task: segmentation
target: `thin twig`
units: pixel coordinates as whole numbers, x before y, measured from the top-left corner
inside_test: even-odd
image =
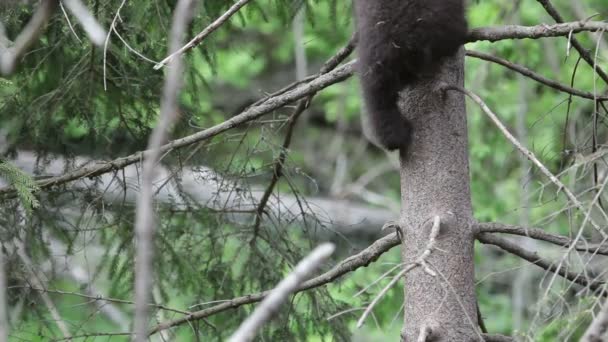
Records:
[[[128,43],[117,30],[115,26],[113,26],[112,30],[114,33],[124,45],[124,46],[134,54],[147,62],[155,64],[157,62],[147,57],[132,47]]]
[[[76,39],[79,43],[82,43],[82,41],[76,32],[66,11],[65,10],[65,9],[62,2],[60,2],[59,5],[62,12],[70,30]]]
[[[551,243],[561,247],[571,247],[573,242],[570,238],[563,236],[547,232],[544,230],[539,228],[527,227],[505,224],[497,222],[486,222],[482,223],[478,223],[474,226],[479,233],[502,233],[523,236]],[[608,255],[608,244],[588,243],[581,241],[576,244],[575,250],[590,253],[595,253],[603,255]]]
[[[284,87],[279,90],[265,96],[254,103],[249,107],[257,106],[265,102],[271,98],[282,95],[302,84],[310,82],[322,75],[328,73],[334,69],[353,52],[357,44],[358,36],[355,31],[346,45],[333,56],[325,62],[319,73],[307,77],[292,83]]]
[[[583,213],[587,212],[586,211],[582,204],[570,190],[552,173],[546,167],[533,153],[521,144],[508,130],[505,126],[479,96],[464,88],[453,85],[446,85],[445,88],[455,90],[463,93],[466,95],[479,105],[483,112],[489,117],[508,140],[523,154],[536,165],[538,169],[556,185],[559,190],[563,191],[567,198],[573,203],[575,207]],[[589,221],[593,227],[604,239],[608,239],[608,234],[596,223],[594,219],[587,215]]]
[[[272,290],[256,309],[241,325],[228,341],[233,342],[244,342],[253,340],[256,333],[267,321],[271,319],[291,294],[298,290],[299,287],[325,260],[331,256],[335,249],[335,245],[329,243],[325,243],[313,250],[310,254],[297,264],[293,271]]]
[[[81,339],[84,341],[91,341],[95,340],[96,337],[106,337],[110,338],[116,336],[129,336],[133,334],[130,332],[100,332],[96,333],[91,333],[69,336],[59,339],[55,339],[51,340],[54,342],[65,341],[70,341],[74,339]],[[109,341],[107,338],[105,341]]]
[[[431,270],[426,261],[426,260],[434,250],[436,245],[436,240],[438,236],[440,231],[441,221],[439,216],[435,216],[433,222],[429,239],[429,242],[424,252],[419,257],[417,261],[420,265],[424,267],[425,272],[434,277],[437,274],[432,270]]]
[[[253,244],[257,238],[262,221],[263,215],[266,209],[266,206],[273,192],[276,185],[283,174],[284,165],[287,158],[289,148],[297,121],[303,112],[307,109],[314,94],[310,94],[307,98],[299,100],[298,104],[289,118],[287,123],[288,127],[279,155],[273,162],[273,170],[272,177],[257,206],[251,242]]]
[[[62,295],[66,295],[84,298],[93,300],[98,301],[114,303],[121,304],[135,304],[135,302],[127,300],[114,298],[104,297],[100,295],[92,295],[81,293],[76,292],[53,289],[43,288],[39,288],[32,286],[10,286],[11,289],[21,288],[35,291],[51,293]],[[169,311],[185,315],[191,314],[191,311],[180,310],[172,308],[163,305],[152,303],[147,304],[151,307],[161,310]]]
[[[381,281],[386,278],[396,270],[399,268],[401,268],[406,264],[400,263],[398,263],[392,267],[387,271],[381,275],[376,279],[370,283],[353,295],[353,298],[360,296],[362,294],[367,292],[370,288],[374,286]]]
[[[104,41],[103,50],[103,80],[104,90],[107,90],[107,58],[108,48],[112,32],[115,32],[115,26],[117,21],[120,16],[120,12],[127,0],[122,0],[115,13]]]
[[[380,299],[385,296],[392,287],[406,274],[417,267],[421,266],[428,275],[436,276],[436,272],[431,269],[427,263],[426,259],[428,258],[435,249],[436,241],[440,231],[441,221],[439,216],[435,216],[433,222],[433,226],[432,226],[428,244],[423,252],[414,262],[405,265],[403,270],[398,273],[381,291],[368,306],[360,318],[357,323],[357,328],[361,327],[366,319]]]
[[[598,316],[596,316],[585,332],[583,336],[580,341],[583,342],[600,342],[605,341],[604,336],[608,328],[608,301],[605,301],[601,310]]]
[[[504,59],[477,51],[467,50],[465,55],[472,57],[492,62],[506,67],[536,81],[559,91],[583,98],[595,100],[597,99],[602,100],[608,100],[608,96],[598,96],[594,93],[582,91],[568,86],[547,78],[523,66],[516,64]]]
[[[587,49],[585,49],[577,39],[569,34],[568,42],[578,51],[580,56],[591,66],[593,67],[596,65],[595,61]],[[550,16],[558,23],[563,23],[564,19],[554,6],[553,6],[549,0],[537,0],[545,9]],[[608,76],[603,69],[597,67],[596,71],[599,76],[608,84]]]
[[[404,270],[402,270],[384,287],[367,307],[357,323],[357,328],[360,328],[373,309],[376,305],[388,292],[403,276],[417,267],[421,265],[417,263],[411,263],[404,266]]]
[[[605,283],[601,281],[596,281],[585,277],[578,273],[567,271],[565,268],[556,266],[556,264],[540,257],[537,253],[530,251],[506,239],[488,233],[478,234],[477,239],[482,243],[495,245],[503,250],[530,262],[545,270],[560,276],[570,281],[578,284],[584,287],[587,287],[593,291],[600,291]]]
[[[593,201],[588,211],[584,208],[582,204],[570,190],[554,175],[543,165],[534,154],[523,146],[508,130],[504,125],[479,96],[461,87],[448,85],[446,88],[456,90],[465,94],[478,104],[484,113],[489,116],[506,138],[521,152],[538,167],[541,171],[546,176],[558,187],[558,191],[563,191],[566,196],[579,211],[585,215],[581,226],[574,240],[572,240],[570,247],[558,266],[551,265],[554,273],[553,279],[564,270],[561,266],[562,263],[570,251],[574,249],[573,247],[578,247],[578,243],[582,235],[586,222],[589,221],[592,226],[603,238],[603,242],[608,239],[608,235],[595,221],[591,216],[591,210],[595,202]],[[595,196],[599,199],[600,192]],[[547,291],[550,290],[548,286]]]
[[[442,272],[436,268],[438,274],[450,290],[456,301],[462,310],[462,312],[469,323],[471,327],[473,327],[474,331],[482,341],[483,338],[480,329],[477,329],[477,327],[481,328],[481,325],[479,321],[475,322],[473,317],[478,318],[480,314],[478,302],[476,301],[475,306],[476,304],[475,316],[470,315],[463,301],[461,296],[450,281],[450,279]]]
[[[152,286],[152,262],[154,245],[153,240],[155,228],[153,204],[153,182],[155,174],[155,165],[158,161],[161,154],[160,148],[167,138],[169,129],[177,116],[177,97],[181,87],[182,71],[182,58],[176,58],[171,63],[165,82],[161,103],[160,121],[151,134],[148,145],[149,153],[144,160],[143,165],[141,190],[137,203],[135,230],[137,240],[136,251],[135,286],[135,312],[134,325],[135,341],[142,342],[147,341],[149,297]],[[181,40],[193,15],[193,0],[181,0],[177,3],[173,18],[173,24],[170,37],[170,51],[176,51],[181,44]]]
[[[260,226],[262,221],[262,217],[266,209],[267,204],[273,192],[275,187],[283,173],[284,166],[288,153],[289,146],[291,145],[292,137],[295,130],[295,125],[302,114],[310,105],[316,93],[311,93],[306,98],[299,100],[297,105],[287,122],[287,130],[281,150],[278,156],[273,163],[273,171],[272,178],[262,196],[256,209],[256,214],[253,229],[253,235],[251,242],[253,245],[258,235]],[[357,36],[353,36],[345,47],[340,50],[322,66],[318,75],[322,75],[331,71],[335,68],[352,53]]]
[[[61,0],[62,2],[67,8],[78,20],[87,34],[92,43],[98,46],[102,46],[106,36],[106,31],[99,23],[83,3],[79,0]]]
[[[338,51],[337,53],[324,63],[325,64],[321,67],[319,75],[325,74],[329,72],[334,69],[348,57],[354,50],[357,44],[358,40],[358,36],[357,32],[354,32],[345,46]]]
[[[156,65],[154,67],[155,71],[161,68],[166,64],[169,63],[171,59],[176,56],[181,55],[186,52],[190,50],[201,43],[204,39],[226,22],[229,18],[237,12],[251,0],[239,0],[228,9],[223,15],[218,18],[197,35],[190,41],[185,45],[176,51],[172,53]]]
[[[483,41],[487,41],[494,42],[509,39],[537,39],[542,38],[567,36],[573,33],[586,32],[593,32],[603,30],[608,30],[608,23],[592,21],[593,22],[583,21],[570,22],[548,25],[525,26],[517,25],[510,25],[491,27],[484,27],[472,29],[467,39],[468,42]]]

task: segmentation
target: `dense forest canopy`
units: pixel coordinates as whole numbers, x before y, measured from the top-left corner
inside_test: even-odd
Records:
[[[337,249],[320,267],[257,334],[259,341],[397,340],[404,322],[404,291],[402,281],[385,288],[404,265],[391,222],[400,219],[400,158],[369,143],[363,135],[361,93],[353,62],[356,57],[351,1],[258,0],[254,1],[198,1],[179,47],[211,27],[205,36],[175,59],[183,63],[173,122],[167,125],[167,142],[151,165],[155,173],[150,185],[156,229],[153,237],[147,327],[153,340],[225,340],[249,317],[258,302],[319,244],[330,240]],[[87,340],[130,340],[136,309],[137,213],[146,178],[141,162],[155,128],[162,126],[166,86],[174,68],[157,65],[169,55],[176,0],[137,1],[85,0],[85,9],[105,32],[99,43],[72,7],[77,0],[57,2],[46,25],[17,60],[14,70],[0,77],[0,199],[0,240],[4,280],[6,319],[0,314],[0,331],[6,328],[9,341]],[[608,67],[607,4],[604,0],[538,0],[510,1],[468,1],[467,18],[472,31],[465,47],[464,86],[481,101],[467,99],[468,155],[472,206],[483,244],[475,245],[475,291],[487,331],[525,341],[579,340],[602,313],[606,262],[606,131]],[[0,4],[0,49],[8,51],[43,5],[54,1],[8,1]],[[372,302],[374,307],[361,329],[356,323]],[[507,133],[486,115],[488,110],[497,114]],[[507,232],[511,249],[493,238]],[[441,247],[427,249],[440,254]],[[439,172],[429,165],[429,174]]]

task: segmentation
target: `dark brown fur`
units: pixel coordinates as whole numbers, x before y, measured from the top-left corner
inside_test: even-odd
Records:
[[[434,72],[441,59],[454,54],[465,41],[468,31],[464,11],[464,0],[354,0],[358,33],[358,64],[364,100],[370,120],[372,131],[379,143],[388,150],[405,149],[410,144],[412,125],[401,115],[397,104],[399,92],[412,83],[421,75]]]

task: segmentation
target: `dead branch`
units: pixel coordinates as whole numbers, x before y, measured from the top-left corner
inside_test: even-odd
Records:
[[[503,233],[527,237],[548,242],[561,247],[572,247],[572,240],[567,237],[555,234],[549,233],[539,228],[525,227],[494,222],[485,222],[483,223],[477,223],[475,227],[479,233]],[[586,243],[581,241],[576,244],[575,249],[579,251],[604,255],[608,255],[608,244]]]
[[[603,30],[608,30],[608,23],[593,21],[578,21],[548,25],[525,26],[517,25],[512,25],[476,28],[472,29],[468,37],[468,42],[483,41],[487,41],[494,42],[507,39],[535,39],[553,37],[569,36],[570,34],[589,31],[592,32]]]
[[[590,211],[585,210],[582,203],[578,199],[554,174],[550,172],[546,166],[529,150],[511,134],[503,123],[499,120],[497,116],[485,103],[479,96],[468,90],[457,86],[447,85],[446,89],[456,90],[465,94],[466,95],[479,105],[483,112],[490,118],[505,137],[525,156],[536,165],[539,170],[557,186],[559,190],[563,191],[566,196],[581,213],[585,215],[585,221],[589,221],[593,228],[602,236],[604,240],[608,239],[608,235],[595,221],[590,215]],[[578,242],[576,239],[574,242]]]
[[[595,69],[596,73],[608,84],[608,74],[606,74],[604,70],[598,67],[595,60],[591,55],[589,51],[583,47],[576,37],[572,36],[569,40],[573,47],[578,51],[580,55],[588,64],[590,66]],[[557,10],[551,3],[550,0],[537,0],[544,8],[551,17],[558,23],[562,23],[565,21],[561,15]]]
[[[234,342],[244,342],[253,340],[256,333],[264,324],[274,316],[281,306],[288,298],[293,293],[298,289],[305,280],[326,260],[333,254],[336,246],[330,243],[325,243],[314,249],[309,255],[299,262],[291,273],[277,285],[277,287],[270,292],[256,309],[241,325],[234,334],[230,337],[229,341]]]
[[[540,83],[548,86],[554,89],[571,95],[593,100],[608,100],[608,96],[603,96],[579,90],[568,86],[547,78],[523,66],[516,64],[504,59],[477,51],[467,50],[465,55],[472,57],[492,62],[501,65],[532,79]]]
[[[583,336],[580,341],[583,342],[600,342],[605,341],[604,336],[608,328],[608,302],[604,302],[604,304],[599,314],[594,319],[585,332]]]
[[[605,283],[603,282],[587,278],[583,275],[578,273],[568,271],[564,268],[558,266],[554,263],[538,256],[537,253],[527,250],[519,245],[508,240],[488,233],[484,233],[477,236],[477,240],[485,244],[491,244],[496,246],[507,252],[530,262],[545,270],[560,276],[570,281],[590,289],[595,292],[601,290]]]
[[[283,172],[283,168],[288,154],[288,150],[291,143],[292,137],[295,130],[295,125],[302,114],[310,105],[316,93],[311,93],[306,98],[299,100],[297,105],[287,122],[287,130],[281,150],[278,157],[274,160],[272,177],[260,200],[259,204],[256,209],[255,221],[253,227],[253,236],[251,242],[253,243],[257,237],[262,220],[262,216],[265,210],[271,195]],[[319,75],[329,72],[339,65],[340,63],[352,53],[356,40],[356,36],[352,36],[347,45],[325,63],[320,70]]]
[[[239,0],[232,6],[222,15],[213,22],[191,40],[187,44],[180,48],[176,51],[172,53],[160,62],[154,66],[155,71],[159,69],[171,61],[173,57],[180,55],[190,50],[201,43],[208,36],[226,22],[233,15],[237,12],[251,0]]]
[[[177,116],[177,97],[181,87],[182,73],[182,58],[176,58],[171,63],[165,82],[161,104],[160,122],[154,129],[149,139],[148,148],[149,153],[145,157],[143,164],[141,192],[137,202],[135,228],[136,238],[135,288],[135,312],[134,325],[135,341],[142,342],[147,341],[149,299],[152,286],[152,280],[153,276],[152,263],[154,248],[153,237],[155,229],[153,201],[153,189],[152,184],[155,174],[155,165],[159,160],[161,153],[160,148],[167,138],[169,129]],[[182,38],[192,17],[194,0],[180,0],[177,4],[172,21],[173,23],[170,36],[170,51],[176,51],[181,44]]]
[[[434,216],[433,224],[429,238],[429,241],[423,253],[413,262],[404,266],[403,270],[400,271],[381,291],[367,307],[357,323],[357,328],[360,328],[375,306],[380,300],[403,276],[417,267],[422,267],[426,273],[432,276],[436,276],[436,272],[430,268],[426,260],[435,249],[437,236],[439,235],[441,220],[439,216]]]
[[[105,39],[106,34],[105,30],[83,3],[79,0],[61,0],[61,1],[80,23],[88,36],[92,43],[98,46],[102,46]]]

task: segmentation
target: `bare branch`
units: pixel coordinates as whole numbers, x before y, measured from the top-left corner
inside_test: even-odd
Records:
[[[596,62],[587,49],[585,49],[577,39],[578,38],[571,36],[573,37],[569,37],[569,41],[572,45],[579,53],[582,58],[592,67],[594,68],[597,73],[604,81],[608,83],[608,76],[603,69],[597,67]],[[537,0],[545,9],[550,16],[558,23],[563,23],[564,21],[563,17],[559,13],[555,7],[551,4],[550,0]]]
[[[403,268],[398,274],[394,276],[388,284],[384,287],[367,307],[357,323],[357,328],[361,327],[373,309],[377,304],[388,292],[402,277],[420,265],[419,263],[410,263]]]
[[[505,126],[479,96],[468,90],[457,86],[450,85],[446,85],[446,89],[452,89],[463,93],[466,95],[479,105],[482,110],[495,124],[504,136],[524,155],[537,166],[537,168],[557,186],[559,190],[563,191],[566,196],[581,213],[585,214],[585,220],[588,220],[595,230],[602,236],[604,240],[608,239],[608,235],[595,221],[589,214],[575,195],[554,175],[547,168],[536,156],[519,142],[508,130]]]
[[[428,244],[422,254],[413,262],[404,266],[404,269],[399,272],[381,291],[368,306],[360,318],[357,323],[357,328],[360,328],[363,324],[365,320],[375,306],[386,293],[406,274],[417,267],[420,266],[424,268],[425,272],[432,276],[436,276],[436,272],[431,269],[427,263],[426,259],[431,255],[435,248],[436,243],[436,239],[439,234],[441,221],[439,216],[435,216],[433,222]]]
[[[554,263],[540,257],[534,252],[529,251],[517,244],[513,243],[506,239],[488,233],[478,234],[477,238],[481,243],[494,245],[505,251],[517,256],[550,272],[558,275],[564,278],[582,286],[587,287],[593,291],[598,291],[602,289],[604,282],[586,278],[584,275],[568,271],[564,268],[558,266]]]
[[[353,52],[356,46],[358,41],[358,37],[357,32],[354,32],[349,40],[346,45],[337,52],[337,53],[324,63],[320,70],[319,76],[327,73],[331,71],[337,67],[341,63]]]
[[[153,236],[155,229],[153,202],[153,193],[152,184],[155,174],[155,166],[161,154],[160,148],[167,138],[169,129],[177,116],[177,96],[181,87],[182,71],[181,58],[177,58],[172,61],[166,78],[161,105],[160,121],[151,134],[148,146],[149,154],[144,158],[142,177],[141,191],[137,204],[135,230],[137,240],[136,251],[135,278],[135,312],[134,325],[135,341],[142,342],[147,341],[148,319],[148,306],[152,281]],[[176,5],[170,39],[170,51],[176,51],[181,44],[181,40],[191,19],[193,11],[193,0],[180,0]]]
[[[546,232],[542,229],[529,227],[525,227],[494,222],[485,222],[483,223],[477,223],[476,228],[479,233],[503,233],[528,237],[538,240],[545,241],[561,247],[572,247],[572,241],[570,238],[563,236]],[[577,243],[575,249],[579,251],[604,255],[608,255],[608,244],[601,244],[585,243],[581,241]]]
[[[441,221],[439,216],[435,216],[433,222],[429,239],[429,242],[425,250],[422,254],[417,261],[420,265],[424,267],[426,273],[434,277],[437,274],[432,270],[431,270],[426,261],[426,260],[434,250],[436,245],[436,240],[439,234],[440,230]]]
[[[556,90],[580,97],[593,100],[608,100],[608,96],[599,96],[592,93],[579,90],[560,83],[542,76],[527,68],[504,59],[477,51],[467,50],[465,55],[496,63],[506,67],[538,82],[546,85]]]
[[[608,302],[605,301],[603,306],[598,316],[594,319],[585,332],[583,336],[580,341],[583,342],[601,342],[606,340],[603,337],[608,329]]]
[[[104,90],[107,90],[107,60],[108,48],[112,32],[116,32],[115,27],[117,21],[120,16],[120,12],[127,0],[122,0],[118,7],[110,25],[107,35],[105,38],[103,49],[103,80]]]
[[[272,177],[261,198],[256,210],[255,221],[253,227],[253,235],[251,242],[253,243],[257,237],[262,221],[262,217],[266,208],[269,199],[273,192],[275,187],[283,173],[283,169],[288,153],[289,148],[297,121],[301,115],[308,107],[314,96],[314,94],[310,94],[307,98],[299,100],[298,104],[289,118],[287,130],[281,150],[278,157],[273,162],[273,170]]]
[[[295,293],[322,286],[329,283],[346,274],[354,271],[361,267],[367,266],[372,262],[376,260],[385,252],[398,245],[400,241],[396,234],[396,232],[378,240],[364,250],[343,260],[329,271],[302,284],[295,292]],[[226,310],[261,301],[264,297],[268,295],[270,291],[265,291],[260,293],[244,296],[225,301],[213,307],[191,313],[191,315],[170,321],[160,323],[149,332],[149,336],[164,330],[208,317]]]
[[[16,38],[13,45],[0,50],[0,74],[8,75],[12,73],[16,67],[17,61],[38,38],[41,34],[58,4],[58,0],[42,0],[31,19]]]
[[[319,73],[307,77],[301,80],[292,83],[260,99],[250,106],[251,107],[259,105],[265,102],[269,99],[284,94],[302,84],[307,83],[324,74],[328,73],[334,69],[353,52],[356,46],[358,37],[356,31],[351,37],[348,43],[333,56],[328,60],[324,64]]]
[[[60,2],[59,4],[62,12],[70,30],[76,39],[79,43],[82,43],[82,41],[79,36],[76,32],[66,11],[65,10],[65,9],[62,2]]]
[[[67,8],[78,20],[87,34],[92,43],[98,46],[102,46],[105,39],[106,34],[105,30],[94,17],[83,3],[79,0],[61,0],[62,2]]]
[[[573,33],[576,33],[589,31],[593,32],[603,30],[608,30],[608,23],[591,21],[578,21],[549,25],[525,26],[515,25],[511,25],[491,27],[485,27],[472,29],[467,39],[468,42],[483,41],[487,41],[494,42],[507,39],[537,39],[541,38],[567,36]]]
[[[273,289],[256,309],[241,325],[238,329],[231,337],[229,341],[233,342],[252,341],[256,333],[265,323],[271,319],[291,294],[298,290],[299,287],[325,260],[331,256],[335,249],[335,245],[329,243],[325,243],[313,250],[310,254],[297,264],[293,271]]]
[[[251,0],[239,0],[228,9],[223,15],[218,18],[197,35],[190,41],[185,45],[176,51],[172,53],[160,62],[154,66],[154,69],[157,70],[164,66],[165,64],[169,63],[172,58],[176,56],[181,55],[186,52],[198,45],[208,36],[222,25],[233,15],[244,6]]]

